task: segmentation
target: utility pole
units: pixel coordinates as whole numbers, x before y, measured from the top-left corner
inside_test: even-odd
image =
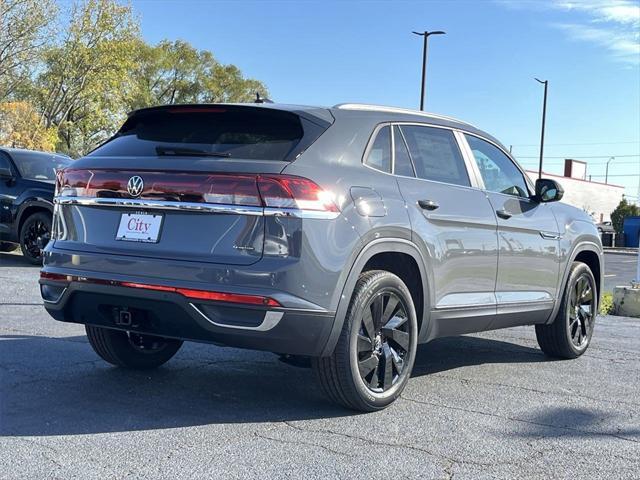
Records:
[[[427,62],[428,40],[429,35],[442,35],[446,33],[443,31],[437,31],[427,32],[429,31],[419,32],[413,31],[412,33],[419,36],[423,36],[423,59],[422,66],[421,89],[420,110],[424,111],[425,100],[426,80],[426,66]]]
[[[541,136],[540,147],[539,172],[539,178],[543,177],[542,176],[543,157],[544,141],[545,130],[546,116],[547,94],[548,86],[548,80],[543,81],[536,78],[534,79],[544,85],[543,113],[542,116]]]

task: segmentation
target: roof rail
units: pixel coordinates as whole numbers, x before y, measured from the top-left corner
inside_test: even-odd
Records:
[[[455,122],[467,125],[476,128],[469,123],[455,118],[428,112],[396,107],[378,105],[353,103],[341,103],[333,106],[333,108],[344,110],[374,111],[383,112],[417,115]]]

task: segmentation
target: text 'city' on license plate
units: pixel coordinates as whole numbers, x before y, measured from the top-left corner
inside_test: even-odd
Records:
[[[160,233],[163,220],[163,214],[150,214],[133,212],[135,213],[122,213],[116,236],[116,240],[130,241],[152,243],[157,243],[159,238]]]

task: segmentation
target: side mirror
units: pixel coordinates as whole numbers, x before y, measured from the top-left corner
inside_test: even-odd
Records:
[[[11,170],[11,169],[4,167],[0,167],[0,179],[3,180],[10,180],[14,178],[14,176]]]
[[[558,201],[561,200],[564,194],[564,191],[560,184],[554,180],[548,179],[537,179],[535,185],[535,191],[537,200],[542,203]]]

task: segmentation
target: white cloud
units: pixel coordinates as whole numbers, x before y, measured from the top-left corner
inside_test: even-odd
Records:
[[[640,65],[640,3],[633,0],[551,0],[532,2],[527,0],[523,1],[511,0],[498,0],[501,4],[510,7],[540,10],[549,8],[569,14],[576,13],[582,14],[577,17],[573,15],[570,22],[551,24],[562,30],[573,40],[589,42],[607,49],[615,60],[634,65]]]

